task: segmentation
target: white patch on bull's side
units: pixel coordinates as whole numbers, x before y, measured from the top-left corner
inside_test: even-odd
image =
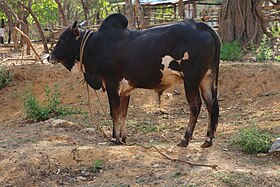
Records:
[[[173,70],[169,68],[170,63],[174,60],[178,62],[180,65],[181,60],[176,60],[170,56],[168,55],[167,55],[162,58],[162,63],[164,66],[163,70],[161,70],[161,71],[163,75],[161,80],[163,85],[166,85],[168,87],[175,85],[181,82],[182,80],[182,76],[181,72]]]
[[[189,59],[189,55],[187,51],[183,54],[185,55],[183,56],[182,60],[188,60]]]
[[[119,87],[118,94],[121,95],[125,96],[129,96],[131,91],[135,88],[129,85],[129,81],[123,78],[119,83]]]

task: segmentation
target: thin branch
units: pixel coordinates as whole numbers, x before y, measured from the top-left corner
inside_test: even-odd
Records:
[[[41,63],[44,64],[42,58],[41,60],[40,56],[36,51],[30,40],[28,36],[19,29],[16,27],[13,28],[18,32],[24,37],[27,42],[30,47],[31,45],[31,47],[35,54],[38,60],[40,60]]]

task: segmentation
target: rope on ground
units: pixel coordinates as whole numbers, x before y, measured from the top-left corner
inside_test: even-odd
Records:
[[[191,166],[198,166],[209,167],[215,169],[218,167],[216,164],[212,165],[209,164],[195,163],[183,160],[176,158],[172,158],[158,149],[157,147],[153,146],[145,146],[141,144],[135,143],[131,144],[124,144],[127,146],[138,146],[148,150],[149,149],[154,149],[161,155],[166,159],[175,162],[179,162],[187,164]],[[111,143],[115,141],[108,137],[99,124],[98,124],[96,119],[93,114],[90,103],[89,88],[88,84],[86,82],[87,87],[87,91],[89,108],[91,116],[94,119],[94,123],[97,128],[99,131],[100,135],[104,137],[106,139]],[[104,115],[106,115],[105,111],[101,103],[101,101],[96,92],[95,90],[95,93],[97,97],[99,103],[104,113]]]
[[[111,139],[110,139],[102,129],[100,125],[98,124],[96,119],[93,114],[91,107],[90,100],[89,91],[89,87],[87,83],[86,82],[87,93],[88,99],[88,103],[91,116],[94,121],[94,123],[98,130],[101,136],[102,136],[110,142],[115,142]],[[98,96],[98,100],[100,103],[101,104],[99,97]],[[105,111],[104,112],[103,110],[104,114],[106,114]],[[97,96],[97,93],[96,94]]]

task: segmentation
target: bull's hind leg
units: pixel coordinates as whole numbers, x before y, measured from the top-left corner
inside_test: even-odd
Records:
[[[208,128],[207,133],[207,138],[203,144],[200,146],[204,148],[212,146],[212,140],[214,137],[218,121],[219,110],[217,98],[216,88],[214,88],[215,82],[215,78],[213,72],[209,69],[207,72],[200,85],[200,88],[203,99],[205,102],[209,116]]]
[[[130,97],[131,96],[121,96],[120,99],[120,122],[121,126],[120,135],[121,141],[124,143],[126,143],[126,137],[127,133],[126,124],[126,120],[128,108]]]
[[[188,145],[189,141],[191,138],[200,112],[201,104],[201,99],[198,85],[197,87],[185,81],[185,90],[187,99],[189,103],[190,109],[190,117],[187,129],[185,133],[184,139],[177,145],[181,147],[185,147]]]

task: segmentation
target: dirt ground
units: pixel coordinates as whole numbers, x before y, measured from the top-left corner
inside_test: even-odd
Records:
[[[153,145],[170,157],[192,162],[213,165],[217,165],[216,169],[200,166],[191,166],[185,163],[168,160],[158,153],[154,148],[148,149],[138,146],[112,146],[99,133],[93,123],[99,123],[106,133],[111,136],[111,122],[109,116],[106,93],[98,92],[102,104],[105,110],[104,114],[93,90],[89,92],[95,120],[89,115],[86,86],[81,83],[82,77],[79,73],[70,73],[61,65],[38,64],[20,65],[15,60],[4,62],[13,71],[15,78],[11,85],[0,90],[0,186],[129,186],[255,186],[280,186],[280,157],[262,154],[254,155],[245,154],[229,144],[231,138],[240,128],[256,126],[275,134],[280,134],[280,63],[271,63],[221,62],[219,84],[220,118],[214,145],[210,148],[204,149],[200,148],[206,135],[207,114],[204,104],[193,137],[188,148],[175,147],[184,134],[189,116],[188,104],[185,98],[182,85],[175,88],[181,92],[179,96],[173,94],[174,87],[163,94],[162,101],[164,112],[160,112],[157,102],[157,96],[153,90],[137,90],[132,93],[127,122],[129,135],[128,143],[137,143],[148,146]],[[42,122],[32,123],[26,119],[23,108],[22,96],[27,89],[31,88],[42,103],[46,101],[44,90],[47,84],[53,89],[55,84],[59,84],[59,90],[61,94],[63,104],[84,110],[85,114],[75,115],[60,118],[68,121],[61,123],[57,123],[57,119],[51,119]],[[97,168],[96,161],[102,161],[101,167]]]

